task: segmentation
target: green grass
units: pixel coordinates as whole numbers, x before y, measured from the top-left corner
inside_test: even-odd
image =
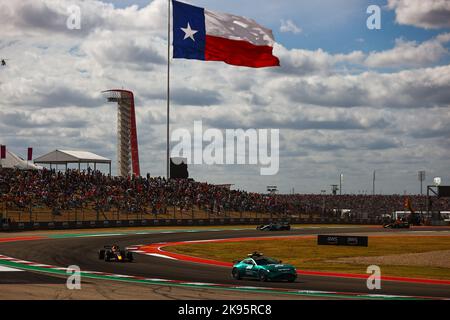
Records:
[[[266,240],[224,243],[209,243],[193,244],[170,247],[166,249],[177,253],[229,262],[245,257],[249,252],[258,251],[291,264],[302,270],[311,270],[337,272],[345,272],[366,274],[367,265],[351,263],[339,263],[331,261],[340,258],[396,255],[408,253],[421,253],[433,251],[450,250],[450,237],[437,237],[401,236],[399,237],[370,237],[369,242],[369,247],[352,247],[318,246],[316,238],[303,238],[276,240]],[[380,265],[383,275],[406,277],[419,277],[439,279],[450,279],[450,268],[388,265]]]

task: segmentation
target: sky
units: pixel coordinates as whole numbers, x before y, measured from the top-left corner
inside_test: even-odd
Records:
[[[230,66],[222,63],[181,60],[172,60],[172,127],[193,130],[194,121],[202,120],[205,127],[221,129],[280,129],[280,170],[276,176],[260,177],[260,166],[190,166],[190,173],[195,180],[213,183],[234,183],[235,188],[264,193],[267,185],[277,185],[281,193],[317,193],[339,183],[340,172],[344,174],[343,193],[372,193],[372,172],[377,171],[376,192],[386,194],[418,193],[420,189],[417,172],[425,169],[429,185],[437,175],[450,185],[450,0],[390,0],[378,1],[351,0],[285,1],[189,0],[191,4],[212,10],[246,16],[273,30],[276,42],[273,53],[282,61],[279,68],[253,69]],[[28,146],[34,147],[35,157],[56,149],[73,149],[91,151],[112,159],[115,171],[117,116],[115,106],[107,103],[100,91],[112,88],[125,88],[135,92],[141,167],[141,171],[156,176],[165,175],[165,90],[167,39],[167,0],[139,1],[26,0],[16,1],[0,0],[0,57],[9,59],[6,67],[0,67],[0,143],[23,157]],[[366,25],[368,5],[378,5],[381,9],[381,30],[369,30]],[[81,30],[69,30],[66,25],[68,7],[75,4],[81,8]]]

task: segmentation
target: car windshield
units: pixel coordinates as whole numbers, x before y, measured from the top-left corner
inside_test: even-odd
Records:
[[[279,262],[280,261],[270,258],[266,257],[262,257],[255,260],[258,265],[263,265],[278,264]]]

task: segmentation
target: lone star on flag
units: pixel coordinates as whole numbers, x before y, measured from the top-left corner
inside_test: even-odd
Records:
[[[188,21],[188,24],[186,28],[181,28],[181,29],[185,34],[185,35],[183,40],[187,40],[185,39],[190,38],[195,42],[195,40],[194,36],[198,31],[199,30],[195,30],[191,29],[190,23]]]

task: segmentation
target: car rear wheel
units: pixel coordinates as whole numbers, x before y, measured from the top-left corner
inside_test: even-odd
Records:
[[[133,262],[134,258],[133,259],[133,254],[130,252],[127,253],[127,260],[128,258],[129,262]]]
[[[238,269],[237,268],[233,268],[232,273],[232,277],[236,280],[241,280],[241,277]]]
[[[288,280],[289,283],[291,283],[295,282],[296,278],[295,276],[291,276]]]

